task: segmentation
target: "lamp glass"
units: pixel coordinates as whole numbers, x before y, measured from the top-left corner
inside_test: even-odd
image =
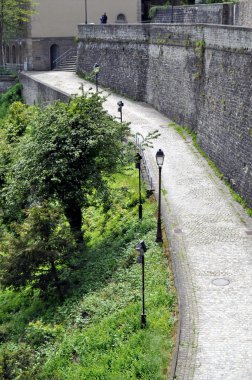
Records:
[[[93,69],[95,73],[99,73],[100,69],[100,67],[98,63],[95,63]]]
[[[161,167],[163,165],[164,159],[164,154],[162,150],[160,148],[156,154],[156,161],[158,166]]]

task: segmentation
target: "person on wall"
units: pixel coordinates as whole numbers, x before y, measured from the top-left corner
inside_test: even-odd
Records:
[[[106,14],[104,11],[104,13],[101,17],[100,20],[102,25],[103,24],[107,24],[107,19],[108,19]]]

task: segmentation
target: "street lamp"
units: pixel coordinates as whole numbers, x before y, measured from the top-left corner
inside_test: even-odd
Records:
[[[147,248],[144,241],[143,240],[136,246],[136,250],[139,254],[138,259],[137,257],[137,262],[142,264],[142,305],[141,324],[141,328],[145,328],[146,326],[147,320],[146,322],[145,305],[145,291],[144,272],[144,254],[147,250]]]
[[[161,223],[161,172],[164,160],[164,154],[162,150],[160,148],[156,154],[156,160],[159,170],[159,189],[158,208],[158,216],[157,229],[156,242],[163,242],[162,236]]]
[[[125,104],[121,101],[118,101],[117,106],[118,104],[118,112],[120,112],[120,120],[122,124],[122,108],[124,105]]]
[[[96,88],[96,92],[98,92],[98,78],[100,70],[100,65],[97,63],[95,63],[93,69],[94,74],[95,73]]]
[[[87,24],[87,0],[85,0],[85,24]]]
[[[139,220],[142,220],[142,205],[141,188],[141,161],[142,157],[138,152],[136,155],[136,167],[139,171]]]

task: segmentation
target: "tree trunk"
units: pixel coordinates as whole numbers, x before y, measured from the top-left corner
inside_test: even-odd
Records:
[[[60,300],[62,301],[64,300],[64,296],[61,288],[57,271],[54,260],[52,258],[50,261],[51,265],[51,269],[53,278],[54,280],[55,286],[58,292]]]
[[[70,224],[71,230],[75,238],[78,243],[83,243],[82,222],[82,211],[80,206],[77,202],[71,201],[69,203],[64,206],[66,216]]]

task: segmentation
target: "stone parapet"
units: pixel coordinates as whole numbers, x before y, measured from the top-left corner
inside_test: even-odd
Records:
[[[240,49],[252,50],[252,28],[222,25],[215,25],[199,24],[195,25],[187,24],[143,24],[109,25],[89,25],[81,24],[78,28],[78,37],[79,41],[91,42],[93,41],[114,42],[112,43],[120,42],[143,43],[156,43],[162,45],[176,44],[188,47],[191,42],[195,42],[199,40],[204,40],[207,47],[212,47],[230,49]]]

